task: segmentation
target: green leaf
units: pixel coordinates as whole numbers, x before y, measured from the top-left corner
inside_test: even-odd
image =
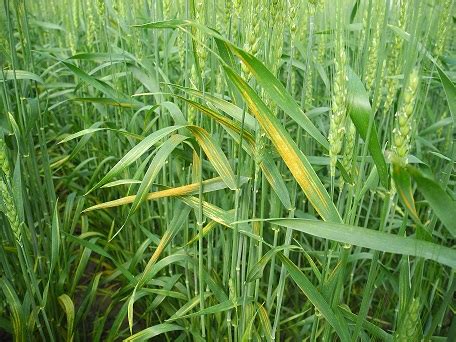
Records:
[[[77,326],[81,319],[83,319],[92,314],[93,310],[93,304],[96,303],[95,300],[97,293],[99,282],[103,272],[99,272],[94,276],[85,293],[82,303],[78,305],[78,308],[76,313],[75,324],[73,325]]]
[[[58,142],[58,144],[61,144],[72,140],[85,135],[94,133],[99,131],[106,130],[106,128],[97,128],[103,123],[99,122],[95,122],[90,128],[84,129],[78,132],[71,134],[67,136],[63,139]]]
[[[247,273],[246,282],[251,282],[261,278],[263,274],[265,268],[270,259],[280,251],[284,250],[285,249],[291,249],[294,247],[292,246],[285,245],[283,246],[278,246],[271,249],[260,258],[260,260],[253,265]]]
[[[160,103],[160,106],[165,107],[169,112],[175,123],[175,124],[180,125],[184,125],[188,124],[181,110],[180,109],[175,103],[167,101],[165,101]]]
[[[73,134],[78,136],[75,137],[81,136],[83,136],[82,137],[73,150],[70,155],[65,157],[51,165],[52,166],[57,167],[73,159],[84,147],[88,142],[91,137],[96,131],[100,130],[98,127],[103,123],[101,122],[95,122],[91,127],[86,130],[84,130],[83,134],[78,135],[80,132]],[[71,140],[71,137],[67,140]]]
[[[130,103],[130,104],[138,107],[142,107],[143,105],[142,103],[127,96],[114,89],[106,83],[86,73],[73,64],[62,61],[61,63],[63,64],[73,73],[79,78],[85,82],[101,92],[105,95],[110,99],[116,101],[120,104]]]
[[[405,237],[377,231],[370,229],[353,226],[337,223],[330,223],[316,220],[300,219],[270,219],[271,223],[322,238],[376,250],[383,252],[420,257],[432,260],[456,269],[456,250],[430,242],[419,240],[409,237]]]
[[[64,33],[65,29],[60,25],[49,22],[37,21],[39,20],[32,19],[30,22],[34,25],[36,25],[43,28],[48,30],[49,29],[63,31]]]
[[[81,237],[71,235],[63,231],[62,231],[67,239],[85,247],[108,259],[113,260],[115,259],[106,251],[101,247],[92,242],[88,241]]]
[[[80,245],[112,261],[118,269],[129,281],[133,281],[134,279],[133,275],[126,269],[122,265],[118,264],[116,260],[103,248],[97,245],[93,242],[85,240],[82,234],[80,237],[71,235],[62,230],[62,232],[67,239]],[[89,232],[92,233],[94,232]]]
[[[68,59],[73,60],[88,60],[96,62],[105,62],[122,61],[124,62],[129,61],[133,61],[133,59],[127,54],[106,53],[100,52],[82,52],[84,53],[79,53],[75,54],[68,58]]]
[[[140,184],[141,182],[141,181],[133,179],[120,179],[122,180],[113,181],[106,184],[101,187],[102,188],[107,188],[114,187],[122,185]]]
[[[109,105],[117,107],[128,108],[140,108],[142,104],[138,103],[133,103],[129,100],[115,99],[107,97],[102,98],[90,97],[79,97],[70,99],[71,101],[80,102],[97,103],[105,105]]]
[[[379,327],[372,323],[368,321],[364,320],[362,324],[365,329],[371,334],[375,336],[381,340],[382,341],[388,342],[393,341],[393,336],[389,334]],[[358,316],[352,313],[348,307],[344,306],[340,306],[341,312],[346,318],[353,322],[357,322]]]
[[[59,257],[60,241],[60,226],[58,214],[58,201],[55,203],[51,229],[51,260],[50,273],[51,275],[57,263],[58,257]]]
[[[230,300],[230,299],[223,302],[201,310],[197,312],[185,315],[186,316],[172,316],[174,317],[169,319],[166,321],[170,321],[184,318],[188,318],[197,316],[214,314],[224,312],[234,308],[242,304],[242,299],[238,297],[237,301]]]
[[[86,193],[86,195],[96,189],[109,182],[113,178],[133,163],[145,153],[149,149],[160,140],[183,126],[170,126],[159,130],[151,134],[145,138],[128,152],[103,178]]]
[[[32,80],[42,84],[44,84],[44,82],[41,78],[41,77],[31,72],[23,70],[3,70],[3,71],[0,75],[0,83],[7,81],[16,79],[19,80]]]
[[[385,188],[389,188],[389,183],[388,170],[378,137],[378,135],[369,101],[369,97],[359,77],[351,70],[349,70],[348,93],[348,113],[361,137],[368,143],[368,148],[371,155],[377,168],[380,180],[382,184]],[[366,141],[369,129],[369,123],[372,122],[372,126],[370,131],[369,142]]]
[[[169,320],[173,320],[177,318],[182,317],[188,312],[195,307],[200,304],[200,301],[201,297],[198,293],[198,295],[189,300],[189,301],[180,307],[169,319]],[[204,299],[210,298],[209,297],[213,294],[206,292],[204,294]]]
[[[170,137],[158,150],[158,151],[152,160],[146,173],[141,183],[132,206],[128,215],[129,216],[134,213],[145,199],[151,186],[159,172],[161,170],[169,156],[176,147],[188,137],[177,134]]]
[[[123,340],[125,342],[131,342],[144,341],[149,340],[156,336],[172,331],[176,331],[183,330],[185,329],[180,326],[175,324],[163,323],[145,329]]]
[[[451,81],[444,71],[438,66],[437,68],[441,82],[443,86],[447,99],[449,108],[452,115],[453,120],[453,124],[456,124],[456,87]]]
[[[456,236],[456,224],[455,220],[456,216],[456,203],[440,185],[437,181],[424,174],[416,168],[408,164],[407,171],[415,181],[418,187],[418,189],[423,195],[437,216],[442,222],[454,239]]]
[[[287,257],[280,253],[278,255],[289,274],[297,285],[311,302],[325,318],[334,329],[342,341],[350,341],[350,336],[347,323],[340,313],[338,309],[334,310],[317,289],[297,266]]]
[[[350,16],[350,23],[354,23],[353,22],[358,12],[358,10],[360,6],[360,0],[356,0],[355,4],[353,6]]]

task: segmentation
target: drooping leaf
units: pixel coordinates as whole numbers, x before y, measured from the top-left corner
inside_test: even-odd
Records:
[[[368,321],[364,320],[363,325],[363,326],[368,332],[377,337],[382,341],[388,342],[393,341],[393,336],[389,334],[382,329],[376,325]],[[348,307],[344,306],[340,306],[341,311],[344,316],[348,319],[353,322],[357,322],[358,316],[354,314],[350,311]]]
[[[187,94],[195,96],[200,98],[204,101],[209,103],[225,113],[235,120],[239,123],[242,123],[243,109],[230,102],[210,94],[201,92],[201,91],[195,89],[184,87],[174,84],[170,84],[170,85],[179,89],[186,92]],[[246,112],[244,115],[244,124],[248,129],[255,130],[257,126],[255,118]],[[188,99],[178,96],[186,101],[190,101]]]
[[[207,225],[203,227],[203,230],[201,234],[199,233],[198,233],[185,245],[186,247],[189,246],[199,240],[201,236],[204,237],[208,235],[217,225],[217,222],[215,221],[210,221]]]
[[[227,45],[235,55],[239,57],[261,86],[271,99],[274,102],[288,115],[324,148],[329,150],[329,144],[327,140],[302,110],[285,87],[271,72],[264,64],[255,57],[225,40],[217,39],[218,44],[223,43]]]
[[[73,64],[66,62],[62,61],[61,63],[63,64],[73,73],[79,78],[85,82],[101,92],[106,96],[111,99],[119,102],[120,103],[130,103],[139,107],[141,107],[144,105],[142,103],[136,100],[130,98],[125,95],[114,89],[106,83],[88,74]]]
[[[290,246],[284,245],[286,246],[278,246],[271,249],[260,258],[249,270],[247,274],[246,281],[247,282],[251,282],[261,278],[262,275],[267,264],[273,256],[274,256],[279,252],[285,249],[290,249],[294,247]]]
[[[32,80],[42,84],[44,84],[44,82],[41,77],[31,72],[23,70],[3,70],[3,71],[0,75],[0,83],[7,81],[16,79],[17,80]]]
[[[181,203],[181,206],[177,206],[176,210],[176,214],[171,221],[167,229],[161,238],[159,243],[152,256],[148,264],[145,269],[146,274],[150,269],[156,262],[164,250],[167,246],[177,234],[181,228],[183,224],[187,219],[191,209],[187,206],[183,206]]]
[[[265,154],[264,154],[260,163],[260,167],[263,173],[271,187],[274,191],[277,196],[287,210],[291,210],[292,206],[288,189],[284,181],[279,169],[272,159],[267,150]]]
[[[420,257],[432,260],[456,269],[456,250],[430,242],[424,241],[409,237],[400,236],[360,227],[314,220],[302,219],[270,219],[271,223],[322,238],[385,252]]]
[[[273,161],[268,151],[267,146],[259,164],[271,187],[277,195],[286,209],[290,210],[291,206],[290,196],[287,188],[278,168]],[[218,122],[227,129],[228,133],[230,133],[229,129],[233,130],[240,135],[241,128],[229,120],[211,109],[193,101],[187,99],[183,99],[187,102],[199,110],[203,113],[207,114]],[[254,138],[249,132],[245,131],[243,133],[243,148],[252,158],[256,157],[255,152],[256,147]]]

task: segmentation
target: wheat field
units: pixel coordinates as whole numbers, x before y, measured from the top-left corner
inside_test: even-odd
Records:
[[[456,85],[456,0],[2,0],[0,16],[0,341],[456,341]]]

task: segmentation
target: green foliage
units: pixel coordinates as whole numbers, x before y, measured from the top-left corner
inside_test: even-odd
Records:
[[[270,1],[264,0],[136,0],[4,0],[0,6],[0,326],[0,340],[31,341],[143,341],[147,340],[220,341],[443,340],[454,336],[456,242],[456,126],[455,1],[309,0]]]

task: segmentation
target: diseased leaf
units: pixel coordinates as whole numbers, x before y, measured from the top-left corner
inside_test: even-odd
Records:
[[[393,177],[396,188],[400,198],[402,202],[413,219],[417,224],[422,224],[416,211],[415,203],[412,192],[410,175],[408,174],[407,170],[398,163],[393,161]]]
[[[272,329],[267,310],[264,307],[264,305],[259,305],[257,302],[260,320],[263,331],[264,334],[268,342],[269,341],[273,341],[272,336]]]
[[[186,185],[182,186],[149,193],[145,198],[145,200],[154,200],[167,197],[171,197],[192,195],[196,195],[199,191],[200,183],[199,182]],[[95,210],[105,209],[133,203],[137,195],[132,195],[124,197],[111,201],[98,204],[88,208],[83,211],[87,212]],[[227,187],[224,181],[220,177],[216,177],[208,180],[203,181],[203,193],[226,189]],[[240,177],[240,185],[245,184],[249,179],[248,177]]]
[[[74,324],[75,312],[74,305],[72,300],[67,294],[63,294],[58,297],[58,299],[60,304],[64,310],[66,314],[67,320],[67,337],[66,341],[73,341],[73,328]]]
[[[323,147],[327,150],[329,149],[329,144],[327,140],[300,108],[296,102],[283,85],[267,68],[262,62],[252,55],[239,48],[223,37],[214,30],[209,28],[194,21],[186,19],[176,19],[160,22],[153,22],[134,26],[140,28],[153,28],[157,29],[164,28],[183,28],[189,26],[196,28],[208,35],[213,37],[216,41],[220,57],[227,67],[234,67],[233,54],[240,58],[268,95],[276,104]],[[351,182],[350,177],[339,161],[337,165],[340,170],[344,179]]]
[[[232,190],[237,189],[236,179],[235,178],[234,173],[225,155],[219,146],[215,142],[212,138],[207,131],[197,126],[188,126],[188,129],[192,132],[196,139],[198,143],[204,151],[209,160],[214,167],[228,187]]]
[[[26,319],[22,305],[15,290],[10,282],[3,276],[0,280],[0,286],[6,299],[5,305],[7,304],[9,308],[11,317],[11,323],[15,338],[18,341],[25,341],[26,337]]]
[[[255,116],[262,128],[268,135],[276,149],[280,155],[314,208],[321,216],[324,220],[334,222],[342,222],[337,210],[323,185],[307,159],[275,116],[271,112],[260,98],[246,82],[229,67],[225,66],[225,71],[228,76],[241,93],[244,99],[247,103],[251,111]]]

